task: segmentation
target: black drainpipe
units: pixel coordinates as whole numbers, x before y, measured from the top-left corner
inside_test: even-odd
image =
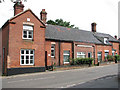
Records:
[[[74,50],[75,46],[74,48],[74,42],[72,42],[72,59],[74,59]]]
[[[95,64],[95,46],[93,46],[94,50],[93,54],[94,52],[94,66]]]
[[[60,65],[60,56],[61,46],[60,48],[61,42],[59,40],[58,44],[59,50],[59,67]]]

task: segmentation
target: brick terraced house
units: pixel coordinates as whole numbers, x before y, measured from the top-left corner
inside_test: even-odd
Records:
[[[46,24],[47,14],[44,8],[41,12],[40,15],[40,20],[30,9],[23,11],[24,7],[24,5],[20,2],[16,2],[14,6],[14,17],[13,17],[6,22],[2,27],[0,31],[0,35],[2,36],[2,40],[0,42],[2,45],[0,46],[2,52],[0,52],[2,64],[2,73],[5,75],[9,75],[27,73],[38,72],[45,71],[47,67],[52,66],[50,65],[55,64],[57,66],[68,65],[69,63],[68,59],[71,58],[83,58],[87,57],[94,58],[94,64],[104,61],[106,56],[108,55],[112,55],[119,54],[119,41],[115,38],[108,34],[100,33],[96,32],[96,23],[92,23],[91,25],[92,29],[91,31],[88,31],[70,28],[60,26],[52,25],[48,25]]]

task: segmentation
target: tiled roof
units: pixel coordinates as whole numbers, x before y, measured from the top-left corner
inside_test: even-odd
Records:
[[[94,33],[90,31],[88,31],[77,29],[70,28],[54,25],[47,25],[46,28],[46,32],[45,33],[46,39],[56,40],[69,41],[76,41],[83,42],[92,43],[99,44],[103,44],[103,42],[102,42],[97,38],[94,36],[105,37],[109,37],[109,41],[119,41],[115,39],[110,35],[108,34],[98,33]],[[110,43],[107,45],[112,45]]]
[[[118,40],[113,37],[109,34],[101,33],[95,32],[95,35],[99,37],[107,37],[109,41],[116,42],[120,42]]]

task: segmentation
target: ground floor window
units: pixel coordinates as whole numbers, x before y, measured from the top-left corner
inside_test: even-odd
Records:
[[[112,51],[112,56],[116,55],[115,54],[114,55],[115,51]]]
[[[105,53],[105,59],[109,54],[109,52],[107,50]]]
[[[20,60],[20,64],[23,65],[33,65],[34,63],[34,50],[26,49],[21,49],[21,54],[20,52],[21,55]]]
[[[88,58],[92,58],[92,53],[90,52],[88,52]]]
[[[67,50],[63,52],[64,61],[64,65],[66,63],[69,63],[70,56],[70,52],[71,51]]]
[[[77,58],[85,58],[86,57],[85,52],[77,52]]]
[[[102,61],[102,52],[98,52],[97,54],[98,58],[98,62]]]

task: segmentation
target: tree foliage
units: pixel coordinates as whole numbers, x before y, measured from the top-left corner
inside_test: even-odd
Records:
[[[14,3],[16,2],[20,2],[21,1],[22,2],[24,2],[22,1],[27,2],[27,0],[9,0]],[[0,0],[0,3],[7,1],[8,0]]]
[[[56,19],[55,21],[51,20],[48,20],[47,23],[48,24],[61,26],[70,28],[74,28],[78,29],[79,28],[74,26],[76,25],[71,25],[70,22],[64,21],[62,20],[64,19]]]

